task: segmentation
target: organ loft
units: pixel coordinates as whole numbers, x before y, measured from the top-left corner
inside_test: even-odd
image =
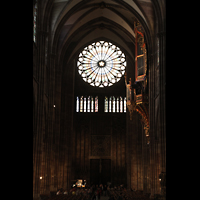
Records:
[[[39,200],[43,194],[47,195],[62,188],[70,191],[75,180],[81,179],[85,181],[87,186],[103,184],[110,184],[114,186],[122,185],[129,191],[133,190],[140,191],[144,194],[149,194],[149,198],[154,199],[159,196],[161,200],[166,198],[166,105],[165,100],[166,92],[165,57],[166,37],[165,33],[166,29],[165,25],[166,17],[165,0],[48,0],[33,0],[33,200]]]

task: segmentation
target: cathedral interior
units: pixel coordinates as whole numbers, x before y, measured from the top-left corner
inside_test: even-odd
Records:
[[[148,193],[153,200],[159,194],[164,200],[166,196],[166,59],[166,15],[165,0],[33,0],[33,199],[39,199],[41,194],[48,194],[52,191],[56,191],[60,188],[70,189],[73,181],[79,179],[87,180],[87,184],[105,184],[109,182],[113,185],[124,185],[128,190],[133,189]]]

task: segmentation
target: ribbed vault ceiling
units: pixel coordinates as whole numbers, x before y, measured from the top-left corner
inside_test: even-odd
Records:
[[[109,40],[117,42],[118,45],[127,51],[130,55],[134,57],[131,44],[133,44],[135,35],[133,30],[134,18],[136,18],[152,32],[154,25],[154,21],[153,6],[151,0],[91,0],[54,0],[52,8],[51,22],[52,42],[53,47],[56,53],[60,53],[64,50],[65,51],[69,46],[73,42],[77,44],[73,49],[71,56],[88,43],[95,40],[99,38],[105,38]]]

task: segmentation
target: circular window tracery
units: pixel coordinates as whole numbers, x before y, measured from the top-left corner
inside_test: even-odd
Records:
[[[77,63],[78,71],[81,76],[82,76],[83,80],[93,86],[103,87],[110,86],[119,81],[124,74],[125,73],[126,63],[126,59],[125,55],[120,49],[120,48],[110,42],[102,41],[98,41],[100,42],[93,43],[84,48],[82,52],[79,55],[79,57]]]

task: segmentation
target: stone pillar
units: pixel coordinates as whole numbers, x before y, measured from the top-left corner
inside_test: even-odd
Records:
[[[160,149],[161,159],[160,164],[161,184],[161,194],[164,200],[165,199],[166,199],[166,157],[166,95],[166,66],[165,53],[166,43],[166,39],[165,32],[161,32],[160,35],[160,78],[160,142]]]
[[[130,188],[134,189],[132,187],[131,180],[132,174],[131,161],[132,147],[131,149],[132,145],[132,141],[133,125],[133,119],[131,122],[130,119],[129,112],[127,108],[126,121],[126,158],[127,174],[127,189],[132,189]]]
[[[150,127],[149,132],[150,142],[149,146],[150,146],[150,168],[150,178],[149,176],[150,182],[151,194],[151,198],[154,198],[155,190],[155,101],[154,99],[155,95],[154,90],[155,92],[155,68],[154,63],[155,57],[150,51],[148,56],[149,66],[149,123]]]
[[[55,153],[55,160],[54,177],[55,175],[54,182],[54,189],[55,187],[57,191],[57,189],[62,187],[61,180],[61,179],[63,175],[63,171],[61,166],[62,166],[60,161],[61,156],[60,152],[61,148],[60,144],[61,138],[60,128],[61,126],[60,121],[61,123],[61,79],[61,66],[58,65],[55,59],[55,91],[54,96],[55,94],[54,101],[56,107],[55,108],[55,118],[54,135]]]
[[[143,135],[142,127],[143,129],[141,122],[140,124],[141,119],[140,121],[141,116],[138,113],[137,118],[137,123],[136,121],[137,125],[136,129],[137,137],[137,189],[139,190],[143,190],[143,170],[142,163],[143,165],[142,160],[143,153],[142,138],[142,133]]]
[[[152,54],[149,58],[149,104],[150,126],[150,161],[151,183],[151,197],[153,198],[158,195],[162,193],[161,187],[159,179],[159,175],[162,172],[166,173],[166,135],[165,131],[166,127],[165,116],[165,83],[166,85],[165,72],[165,34],[161,32],[157,35],[159,39],[159,65],[157,62],[157,54]],[[159,79],[159,84],[157,84],[157,79]]]
[[[45,133],[45,128],[44,123],[45,125],[44,107],[45,103],[44,86],[44,54],[44,48],[45,44],[46,32],[41,31],[40,32],[38,27],[37,40],[37,46],[41,48],[37,48],[37,66],[38,66],[36,75],[38,83],[37,94],[38,98],[37,99],[36,122],[37,126],[33,141],[33,171],[34,169],[33,176],[33,199],[37,199],[40,195],[42,191],[41,192],[41,187],[43,187],[43,179],[39,179],[44,176],[42,173],[43,173],[42,166],[44,166],[43,153],[43,147],[44,141],[43,141]]]
[[[144,129],[142,129],[142,157],[143,161],[141,162],[143,162],[142,167],[143,165],[143,192],[145,193],[149,193],[149,195],[151,191],[150,190],[150,156],[149,154],[150,150],[150,146],[147,142],[147,140]],[[143,124],[142,125],[143,127]]]

